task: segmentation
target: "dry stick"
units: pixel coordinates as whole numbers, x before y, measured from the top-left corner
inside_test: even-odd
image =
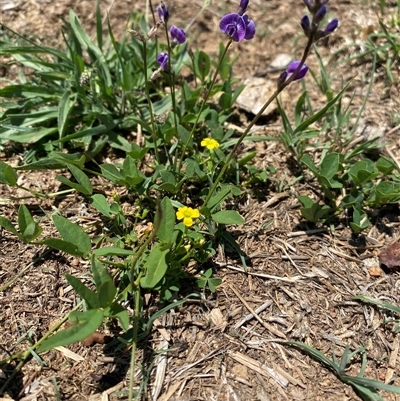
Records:
[[[235,294],[243,304],[256,319],[270,332],[281,338],[286,339],[286,335],[274,327],[264,322],[258,315],[244,299],[233,285],[228,284],[229,287]]]
[[[307,277],[301,276],[294,276],[290,278],[288,278],[258,273],[249,272],[249,271],[245,272],[242,268],[239,268],[234,266],[219,262],[216,262],[218,265],[229,268],[229,269],[241,272],[250,275],[258,277],[267,278],[269,279],[282,281],[286,282],[293,283],[306,278]]]
[[[234,326],[234,329],[238,329],[239,328],[245,323],[253,318],[253,314],[249,313],[251,314],[246,315],[243,319]],[[257,314],[261,313],[263,311],[273,303],[271,300],[269,300],[263,304],[256,309],[255,312]]]

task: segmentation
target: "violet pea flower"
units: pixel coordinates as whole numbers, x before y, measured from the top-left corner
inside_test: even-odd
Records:
[[[160,53],[157,57],[157,61],[160,65],[160,68],[164,70],[167,68],[168,64],[169,57],[168,53],[164,52],[162,53]]]
[[[330,34],[335,31],[338,26],[339,22],[338,19],[334,19],[330,21],[325,28],[324,31],[325,36],[329,35]]]
[[[319,24],[324,18],[327,12],[327,7],[326,5],[322,5],[314,15],[313,21],[315,24]]]
[[[170,32],[172,40],[177,44],[183,44],[186,40],[186,34],[184,30],[173,25],[170,28]]]
[[[167,7],[164,2],[161,1],[159,6],[157,8],[158,15],[161,22],[165,23],[168,21],[169,17],[169,12]]]
[[[287,68],[280,76],[278,80],[278,86],[282,85],[284,83],[291,77],[298,67],[301,61],[297,60],[290,63]],[[305,76],[309,69],[304,63],[301,68],[296,75],[296,76],[293,80],[293,81],[301,79]]]
[[[286,79],[289,79],[291,75],[295,72],[298,67],[300,63],[300,60],[296,60],[296,61],[291,62],[287,68],[287,74],[288,74]],[[303,78],[305,76],[309,69],[306,65],[307,64],[303,64],[301,68],[294,79],[294,80],[298,80]]]
[[[252,39],[255,35],[256,27],[255,29],[255,24],[246,14],[242,15],[235,13],[231,13],[226,15],[221,19],[220,24],[220,29],[223,33],[227,34],[230,38],[236,42],[240,42],[244,39],[248,40]]]

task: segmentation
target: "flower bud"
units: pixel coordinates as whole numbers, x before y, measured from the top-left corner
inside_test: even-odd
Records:
[[[309,37],[311,30],[309,17],[306,15],[304,15],[301,20],[301,26],[306,36]]]
[[[240,3],[239,7],[237,11],[237,15],[238,13],[241,17],[246,11],[249,3],[249,0],[241,0]]]
[[[313,23],[317,24],[317,25],[322,21],[325,16],[327,11],[327,7],[326,5],[322,5],[314,15],[313,19]]]
[[[173,25],[170,29],[170,32],[172,40],[177,44],[183,44],[186,40],[186,34],[184,30]]]
[[[161,1],[159,6],[157,8],[158,15],[161,22],[166,23],[168,22],[169,16],[169,12],[167,7],[164,2]]]

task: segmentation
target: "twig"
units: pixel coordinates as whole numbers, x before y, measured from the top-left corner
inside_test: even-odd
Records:
[[[245,323],[248,321],[249,321],[255,316],[251,313],[247,315],[244,318],[234,326],[234,329],[238,329],[239,328]],[[269,300],[263,304],[256,309],[255,308],[255,313],[258,314],[265,310],[268,307],[273,303],[271,302],[273,301]]]
[[[243,304],[251,313],[264,327],[265,328],[272,333],[281,338],[286,339],[286,335],[274,327],[264,322],[258,315],[251,307],[243,298],[233,285],[228,284],[229,287],[235,294]]]

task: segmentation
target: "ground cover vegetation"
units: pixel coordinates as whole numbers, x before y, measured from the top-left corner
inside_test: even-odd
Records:
[[[301,215],[314,228],[325,228],[333,233],[338,222],[350,228],[356,239],[372,225],[377,210],[400,202],[400,170],[395,160],[378,152],[382,145],[377,137],[357,143],[352,140],[364,107],[357,114],[342,102],[351,82],[345,82],[336,94],[318,50],[319,44],[340,27],[338,18],[328,18],[328,0],[304,0],[306,13],[299,21],[299,32],[307,38],[301,58],[288,64],[276,82],[276,90],[239,134],[229,126],[235,103],[244,88],[232,74],[234,60],[229,51],[233,46],[250,41],[257,35],[257,21],[252,21],[248,0],[241,0],[235,11],[226,14],[220,19],[221,43],[217,59],[212,59],[204,50],[189,48],[185,30],[174,24],[174,16],[163,2],[151,11],[152,19],[138,13],[132,16],[131,27],[120,42],[115,39],[110,24],[104,39],[104,20],[98,2],[96,9],[96,36],[93,40],[83,27],[77,15],[71,10],[64,29],[65,51],[36,43],[5,27],[0,54],[22,67],[18,79],[1,87],[0,142],[1,150],[23,149],[22,164],[14,167],[5,160],[0,162],[0,182],[9,187],[26,190],[33,199],[46,200],[75,192],[84,197],[98,213],[98,221],[86,226],[70,220],[58,209],[38,220],[20,198],[17,222],[0,215],[0,226],[23,242],[39,248],[44,247],[88,261],[91,269],[85,279],[67,274],[66,279],[77,295],[77,302],[69,313],[40,338],[30,338],[26,350],[8,355],[0,361],[2,365],[16,364],[6,377],[0,391],[5,392],[24,365],[33,358],[40,364],[45,363],[46,351],[82,341],[92,336],[104,325],[118,327],[119,333],[112,343],[117,350],[124,349],[130,353],[129,384],[120,394],[130,400],[146,397],[148,375],[143,364],[138,364],[138,350],[152,331],[154,322],[167,312],[205,294],[218,292],[222,281],[210,262],[220,247],[232,250],[246,271],[246,258],[231,229],[246,222],[235,206],[254,188],[274,183],[274,168],[260,168],[254,161],[258,152],[244,150],[244,142],[278,141],[284,146],[297,173],[296,181],[312,185],[315,195],[298,195]],[[275,341],[298,348],[331,370],[342,382],[352,386],[362,400],[380,400],[379,390],[400,394],[400,387],[365,377],[367,354],[364,345],[352,351],[346,346],[340,361],[332,359],[302,341]],[[393,80],[391,63],[398,59],[398,40],[382,22],[381,42],[371,41],[364,55],[372,55],[373,67],[385,60],[388,80]],[[300,85],[306,74],[312,74],[316,85],[326,99],[324,107],[315,109],[305,87],[295,104],[294,111],[285,110],[278,97],[291,84]],[[19,178],[24,171],[58,171],[55,178],[63,187],[50,194],[24,187]],[[276,102],[283,127],[279,137],[253,136],[252,130],[271,102]],[[397,306],[360,295],[356,300],[399,313]],[[148,293],[157,295],[157,309],[149,314],[145,298]],[[318,71],[309,71],[306,60],[312,52],[319,60]],[[347,366],[359,357],[360,373],[354,376],[346,373]],[[104,161],[103,156],[111,150],[123,156],[121,162]],[[133,206],[125,211],[118,188],[123,188]],[[52,223],[58,233],[49,236],[43,229],[43,219]],[[143,137],[141,145],[127,139],[132,131]],[[0,287],[3,292],[16,282],[11,280]],[[102,191],[105,186],[114,188],[111,196]]]

